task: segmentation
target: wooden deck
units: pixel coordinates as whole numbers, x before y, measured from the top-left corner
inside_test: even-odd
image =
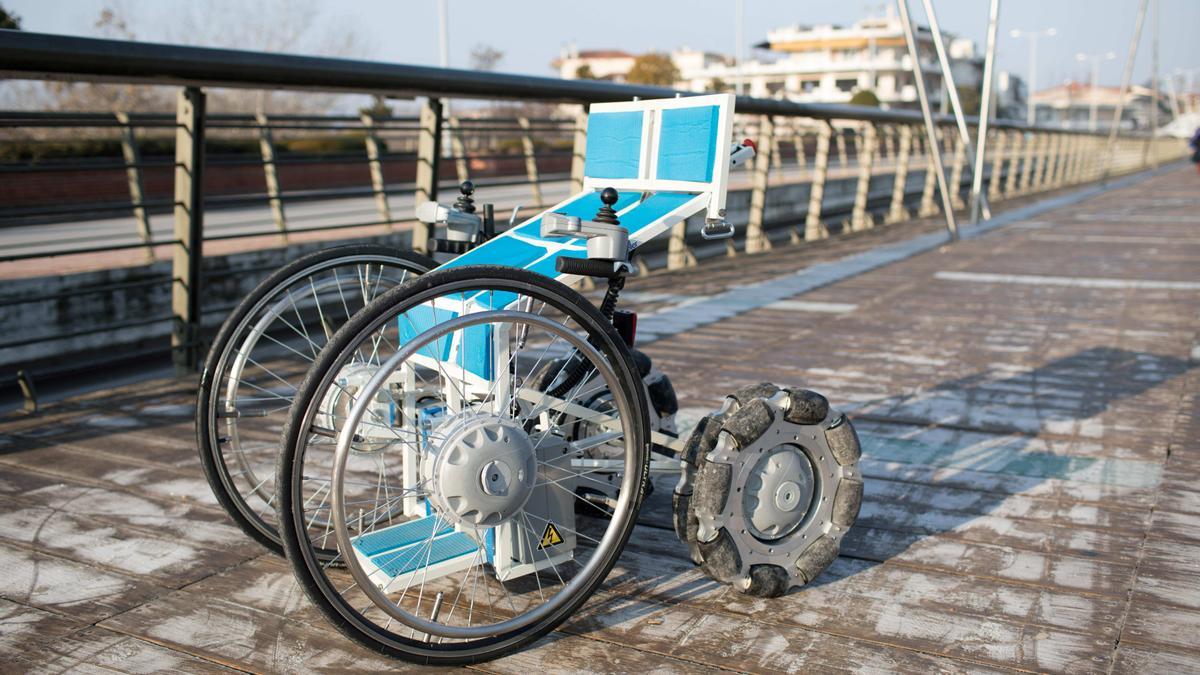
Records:
[[[578,615],[531,649],[477,667],[494,672],[698,670],[1200,672],[1200,180],[1190,168],[1174,170],[1024,218],[951,246],[903,249],[938,224],[916,223],[756,256],[708,262],[693,270],[632,281],[629,295],[659,338],[645,349],[674,381],[686,416],[693,419],[743,383],[766,380],[812,387],[852,411],[865,446],[866,502],[838,560],[814,585],[777,600],[750,599],[708,580],[690,565],[669,527],[669,481],[658,485],[631,543],[606,584]],[[247,540],[213,503],[195,457],[191,415],[194,381],[160,379],[55,404],[37,416],[9,415],[0,421],[0,671],[376,671],[406,667],[358,648],[327,626],[295,585],[285,564]],[[802,288],[814,265],[882,251],[909,251],[861,273],[783,300],[738,288]],[[670,307],[695,302],[682,316]]]

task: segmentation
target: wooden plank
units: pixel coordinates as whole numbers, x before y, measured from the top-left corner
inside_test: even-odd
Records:
[[[96,569],[110,570],[133,577],[150,579],[163,586],[178,587],[211,574],[212,569],[229,567],[257,554],[249,545],[243,547],[243,552],[195,546],[185,540],[151,534],[145,530],[100,523],[89,517],[80,516],[42,507],[0,510],[0,540],[15,548],[19,545],[82,563]]]
[[[26,605],[68,616],[77,621],[94,622],[125,611],[167,591],[147,579],[138,579],[104,570],[100,570],[81,563],[17,547],[0,547],[0,569],[5,571],[0,577],[0,597]]]
[[[252,547],[246,548],[249,541],[222,510],[189,502],[183,502],[137,493],[137,484],[124,489],[112,489],[74,482],[19,469],[6,469],[0,479],[0,512],[19,506],[40,506],[78,515],[92,517],[99,522],[138,529],[191,542],[204,547],[255,553],[262,550]]]
[[[301,670],[308,672],[350,672],[415,671],[418,667],[384,657],[357,645],[330,628],[320,630],[285,617],[184,590],[170,593],[99,624],[102,628],[136,637],[175,650],[237,669],[267,672],[289,672]]]
[[[1122,597],[1126,594],[1133,575],[1132,561],[1120,563],[1029,551],[1019,551],[1007,547],[929,537],[922,534],[860,527],[856,526],[849,531],[843,542],[842,553],[847,556],[877,561],[889,561],[931,569],[992,578],[1038,586]]]
[[[622,556],[620,567],[636,576],[636,596],[673,606],[682,602],[702,612],[726,614],[764,623],[773,629],[776,624],[792,625],[841,636],[996,665],[1045,670],[1061,670],[1107,656],[1116,631],[1104,618],[1122,609],[1119,600],[1094,599],[994,583],[976,578],[954,577],[840,559],[815,585],[767,603],[706,579],[700,571],[658,555],[631,550]]]
[[[173,502],[186,502],[219,508],[211,490],[198,467],[180,470],[118,457],[101,452],[94,452],[61,445],[42,449],[37,452],[0,456],[0,466],[18,467],[25,470],[54,476],[77,483],[108,488],[124,488],[147,492]]]
[[[37,654],[26,653],[21,656],[29,661],[29,672],[116,673],[140,674],[147,673],[178,673],[201,674],[239,672],[216,663],[204,660],[145,641],[93,627],[46,643]]]
[[[26,654],[34,654],[46,644],[59,640],[73,632],[84,628],[87,624],[65,616],[41,609],[0,598],[0,652],[7,655]]]
[[[1165,646],[1200,654],[1200,645],[1197,641],[1197,635],[1200,635],[1200,611],[1162,604],[1143,598],[1135,598],[1130,605],[1127,620],[1121,635],[1121,644],[1137,644],[1145,646]]]
[[[1167,649],[1157,646],[1149,647],[1142,645],[1122,642],[1114,656],[1112,673],[1139,675],[1149,673],[1191,673],[1200,672],[1200,652],[1194,649],[1182,650]]]

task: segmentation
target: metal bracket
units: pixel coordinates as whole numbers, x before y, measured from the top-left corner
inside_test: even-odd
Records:
[[[587,240],[588,258],[622,261],[627,261],[629,254],[628,230],[622,226],[582,219],[578,217],[554,212],[544,214],[541,223],[541,236],[545,238],[554,237],[581,237]]]
[[[432,201],[428,201],[417,206],[416,211],[416,217],[421,222],[434,225],[444,224],[447,228],[446,240],[452,241],[473,242],[482,224],[482,219],[479,215],[467,213],[453,209]]]

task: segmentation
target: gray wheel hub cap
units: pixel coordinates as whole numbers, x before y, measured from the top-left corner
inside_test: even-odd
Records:
[[[439,427],[446,437],[425,459],[423,471],[433,505],[442,516],[453,522],[472,527],[493,527],[510,519],[523,507],[533,491],[537,470],[536,456],[532,440],[520,426],[499,417],[473,415],[469,418],[450,422]]]
[[[798,527],[811,507],[815,491],[815,482],[811,462],[800,448],[792,445],[780,445],[759,458],[747,479],[746,489],[743,493],[743,508],[748,517],[748,528],[758,538],[767,541],[777,539],[790,533]]]

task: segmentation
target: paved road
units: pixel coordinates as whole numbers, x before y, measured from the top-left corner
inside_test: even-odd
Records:
[[[1200,454],[1200,243],[1195,234],[1200,192],[1191,169],[1174,171],[1052,209],[1026,210],[1006,225],[946,247],[917,245],[938,223],[913,223],[754,256],[708,261],[692,270],[632,280],[629,297],[658,333],[646,350],[675,381],[686,418],[696,418],[737,386],[767,379],[819,389],[853,414],[864,443],[865,503],[838,559],[815,584],[778,600],[751,600],[705,579],[689,562],[668,528],[670,481],[660,482],[628,547],[606,585],[562,628],[521,653],[480,666],[492,672],[697,670],[1183,672],[1200,671]],[[59,403],[37,417],[0,418],[0,644],[15,668],[215,671],[382,670],[393,665],[345,640],[314,612],[282,563],[245,539],[214,505],[193,454],[190,380],[159,379]],[[891,258],[791,296],[748,302],[746,289],[798,288],[805,273],[856,265],[882,250]],[[663,328],[690,302],[694,321],[679,332]],[[741,297],[734,315],[705,300]]]
[[[135,245],[141,242],[133,215],[124,213],[116,216],[62,223],[0,227],[0,250],[6,255],[40,254],[66,251],[101,245]],[[289,230],[298,231],[378,221],[379,217],[373,197],[348,197],[344,198],[286,202],[285,207]],[[273,235],[277,231],[270,208],[265,199],[262,204],[229,208],[210,208],[205,214],[206,237],[254,234]],[[477,203],[490,202],[495,205],[497,218],[506,221],[514,206],[533,206],[532,188],[526,184],[482,186],[476,194]],[[542,183],[542,199],[548,205],[556,203],[569,195],[569,180],[555,180]],[[168,241],[174,238],[171,214],[153,214],[150,219],[154,241]],[[414,199],[412,194],[397,194],[389,197],[389,205],[394,218],[410,218],[414,212]],[[807,179],[810,171],[791,165],[772,173],[772,181],[787,182]],[[853,164],[846,167],[837,166],[830,171],[830,178],[852,174],[857,170]],[[749,186],[747,173],[736,173],[731,186],[736,189]],[[447,184],[443,189],[442,202],[452,202],[458,192]],[[325,237],[341,237],[345,231],[331,231]],[[891,165],[889,160],[882,160],[877,168],[882,170]],[[267,236],[268,243],[276,238]]]

